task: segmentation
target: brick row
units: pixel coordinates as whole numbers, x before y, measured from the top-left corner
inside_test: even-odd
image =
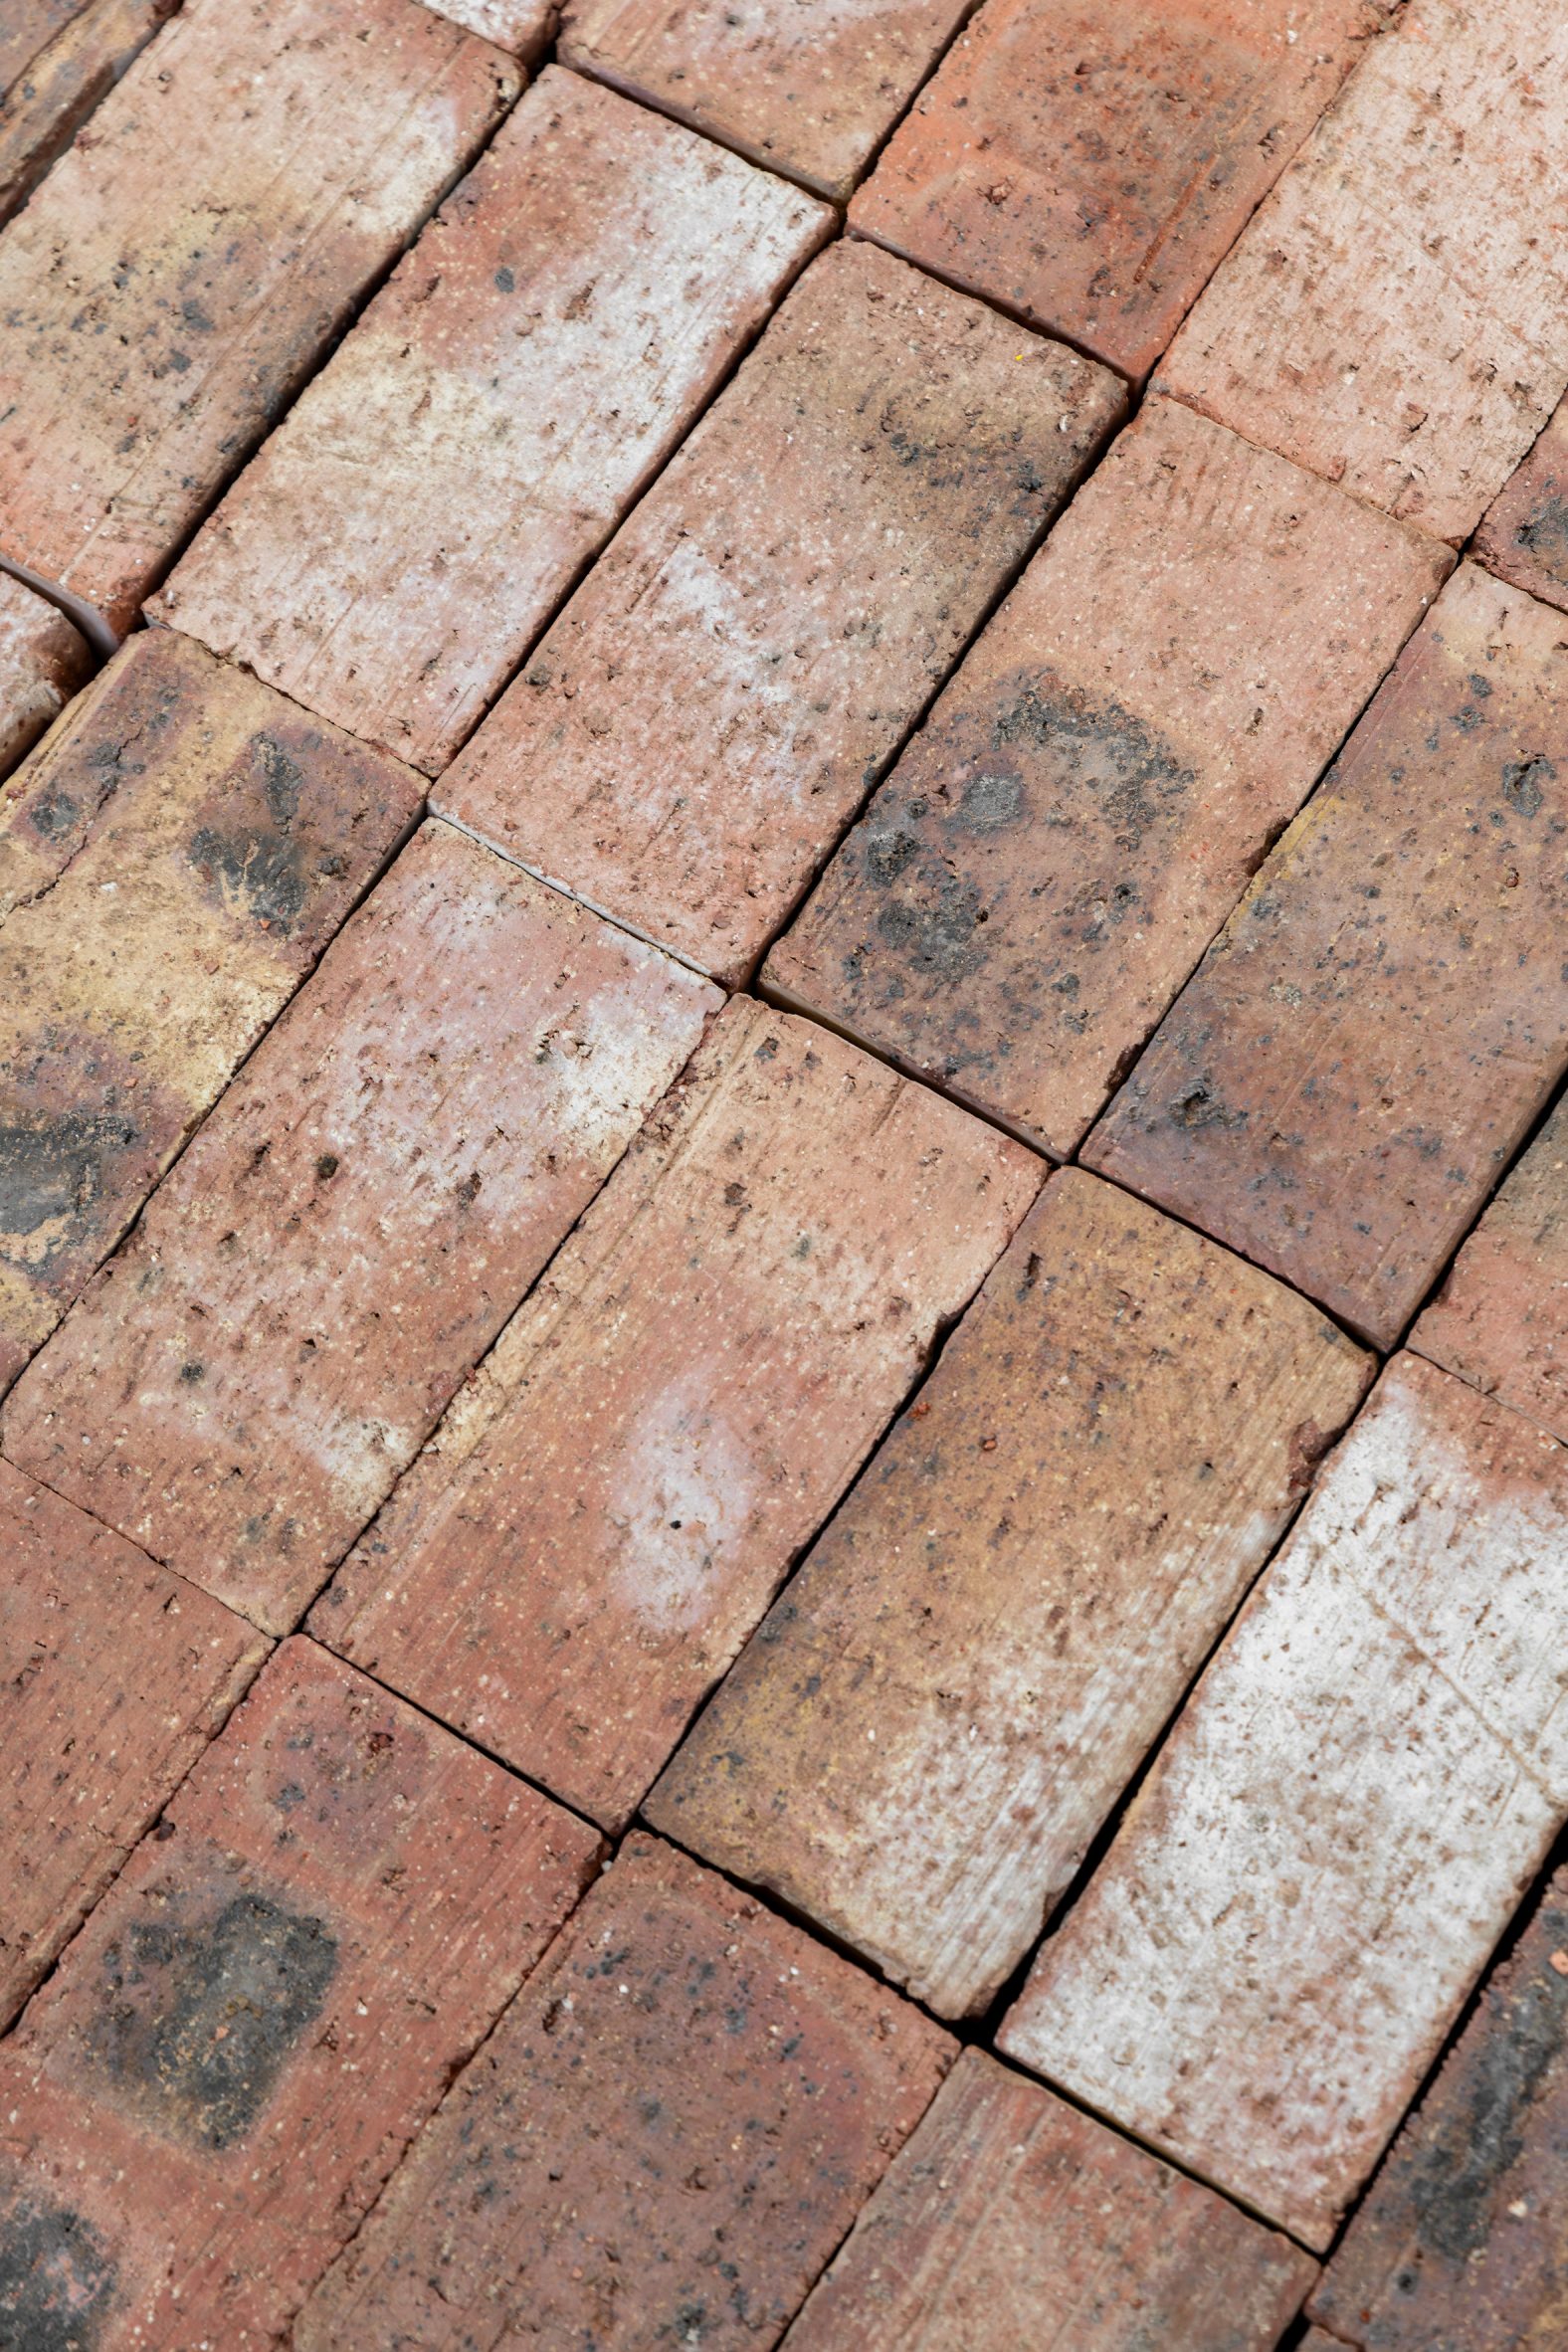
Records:
[[[10,218],[178,4],[180,0],[90,0],[87,6],[8,9],[24,21],[0,36],[0,222]],[[12,62],[37,31],[46,37],[13,73]]]

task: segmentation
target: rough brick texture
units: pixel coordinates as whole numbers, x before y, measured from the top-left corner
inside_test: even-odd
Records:
[[[574,76],[547,69],[183,560],[156,608],[161,614],[353,731],[436,773],[469,733],[586,561],[593,556],[833,218],[825,207],[684,129]]]
[[[10,0],[0,23],[0,93],[8,93],[39,54],[83,6],[83,0]]]
[[[418,815],[420,780],[186,642],[160,632],[139,634],[110,665],[0,798],[0,1387],[13,1377],[124,1232],[159,1176]]]
[[[1440,2343],[1456,2352],[1549,2352],[1568,2319],[1568,2242],[1563,2227],[1568,2183],[1568,1872],[1550,1881],[1515,1950],[1490,1979],[1476,2013],[1414,2119],[1406,2126],[1313,2298],[1314,2313],[1356,2352],[1428,2352]]]
[[[486,136],[518,86],[508,61],[411,0],[186,0],[0,239],[0,309],[9,327],[0,364],[0,496],[7,552],[68,585],[123,624],[215,496],[297,388],[361,296]]]
[[[1466,1243],[1439,1293],[1414,1326],[1410,1343],[1421,1353],[1533,1418],[1558,1437],[1568,1441],[1568,1104],[1559,1104]]]
[[[784,172],[828,196],[844,199],[964,15],[969,0],[913,0],[892,8],[883,0],[798,0],[787,10],[756,0],[566,0],[559,47],[563,60],[647,99],[773,169]]]
[[[217,1729],[267,1654],[267,1640],[220,1604],[159,1568],[134,1547],[0,1461],[0,1756],[4,1757],[5,1802],[0,1809],[0,2028],[6,2027]]]
[[[1028,1951],[1094,1836],[1273,1547],[1320,1454],[1355,1409],[1370,1368],[1317,1311],[1237,1259],[1077,1170],[1052,1180],[922,1392],[784,1593],[657,1789],[647,1811],[654,1824],[732,1872],[775,1889],[944,2016],[983,2010]]]
[[[7,775],[51,724],[91,673],[92,656],[80,633],[53,606],[8,576],[0,574],[0,779]]]
[[[1261,445],[1276,449],[1352,491],[1457,543],[1465,538],[1538,434],[1568,384],[1568,186],[1559,164],[1568,136],[1568,20],[1556,0],[1409,0],[1396,31],[1378,43],[1198,302],[1162,373],[1167,386]]]
[[[302,1640],[283,1649],[99,1906],[0,2058],[0,2274],[23,2281],[21,2344],[101,2352],[269,2349],[374,2198],[412,2136],[570,1910],[599,1851],[593,1832]]]
[[[1072,339],[1135,378],[1151,367],[1224,253],[1389,12],[1375,0],[988,0],[897,131],[850,215],[855,226],[928,268]]]
[[[700,2342],[705,2352],[767,2352],[931,2097],[955,2051],[948,2038],[908,2005],[670,1849],[637,1837],[586,1898],[570,1928],[452,2092],[374,2216],[306,2309],[297,2334],[301,2352],[338,2352],[407,2343],[434,2352],[529,2339],[560,2346],[613,2340],[619,2352]]]
[[[765,970],[768,985],[1066,1157],[1230,911],[1278,829],[1291,817],[1444,579],[1448,553],[1174,404],[1154,400],[1115,444],[952,683]]]
[[[93,0],[77,10],[4,90],[0,101],[0,222],[19,206],[156,31],[176,9],[180,0]]]
[[[441,15],[531,63],[548,40],[556,14],[554,0],[425,0]]]
[[[727,981],[744,978],[988,609],[1121,413],[1116,381],[1061,346],[1043,342],[866,245],[839,243],[814,264],[736,380],[667,470],[437,792],[438,806],[571,891]]]
[[[1568,408],[1559,407],[1523,462],[1486,512],[1477,531],[1473,552],[1491,571],[1558,610],[1568,612]]]
[[[288,1630],[364,1524],[695,1044],[715,992],[678,965],[616,932],[445,826],[429,826],[401,857],[153,1199],[135,1232],[15,1390],[3,1424],[7,1454],[271,1630]]]
[[[1084,1161],[1168,1207],[1277,1273],[1384,1347],[1399,1335],[1517,1147],[1568,1059],[1568,967],[1561,954],[1568,890],[1559,841],[1568,813],[1568,736],[1560,618],[1468,564],[1448,584],[1315,798],[1279,844],[1083,1150]]]
[[[1271,2352],[1316,2273],[1310,2258],[1216,2196],[973,2048],[964,2053],[786,2338],[787,2352]]]
[[[1528,1422],[1408,1354],[1390,1368],[1187,1707],[1086,1891],[1043,1952],[999,2039],[1007,2052],[1319,2249],[1372,2168],[1568,1810],[1568,1754],[1558,1663],[1568,1631],[1568,1454]]]
[[[1032,1200],[1043,1170],[1026,1152],[822,1031],[737,999],[685,1076],[315,1613],[312,1630],[347,1656],[608,1825],[629,1815],[923,1365],[938,1324],[960,1312]]]

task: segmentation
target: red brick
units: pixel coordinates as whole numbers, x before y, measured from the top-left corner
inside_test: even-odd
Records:
[[[1389,1369],[1193,1696],[1088,1887],[1042,1953],[1000,2045],[1093,2108],[1320,2249],[1382,2152],[1568,1810],[1568,1748],[1558,1665],[1568,1627],[1568,1454],[1531,1424],[1408,1354]]]
[[[186,0],[0,240],[0,308],[11,330],[0,363],[0,490],[6,552],[70,586],[123,625],[187,534],[342,327],[352,307],[488,133],[518,86],[508,61],[410,0]]]
[[[419,814],[419,779],[178,638],[141,632],[81,698],[0,799],[0,1387],[13,1378],[125,1231],[148,1192]]]
[[[1485,513],[1477,532],[1472,552],[1495,574],[1559,610],[1568,612],[1568,407],[1559,407],[1525,459]]]
[[[549,68],[181,562],[156,611],[321,712],[434,774],[466,738],[559,601],[672,448],[833,217],[826,208],[683,129],[590,83]]]
[[[907,2352],[916,2345],[988,2352],[1054,2347],[1066,2352],[1271,2352],[1316,2274],[1316,2264],[1286,2240],[1266,2231],[1221,2199],[973,2048],[963,2054],[788,2335],[786,2352]]]
[[[1410,1342],[1419,1352],[1541,1423],[1557,1437],[1568,1440],[1568,1106],[1560,1104],[1508,1178],[1461,1253],[1438,1295],[1416,1323]]]
[[[90,675],[93,660],[83,637],[55,608],[9,577],[0,574],[0,777],[4,777],[31,748]]]
[[[1389,12],[1375,0],[988,0],[899,128],[850,213],[853,226],[946,278],[1072,339],[1134,378],[1151,368],[1228,247]]]
[[[591,1872],[599,1843],[581,1824],[304,1641],[281,1651],[93,1916],[0,2058],[0,2242],[20,2290],[24,2343],[257,2352],[280,2343],[291,2315],[352,2232],[444,2088],[539,1957]]]
[[[1291,1516],[1314,1460],[1355,1410],[1371,1367],[1312,1307],[1236,1259],[1095,1179],[1071,1170],[1051,1182],[919,1395],[777,1603],[647,1805],[653,1824],[736,1875],[772,1888],[945,2017],[983,2011],[1034,1943],[1093,1839]]]
[[[1456,544],[1464,540],[1541,429],[1568,384],[1568,187],[1559,166],[1568,132],[1568,24],[1558,0],[1409,0],[1395,33],[1377,44],[1200,298],[1163,369],[1167,387],[1236,429]]]
[[[1082,1158],[1285,1277],[1383,1347],[1396,1340],[1505,1167],[1568,1060],[1568,969],[1561,952],[1568,897],[1558,840],[1568,813],[1568,724],[1564,623],[1521,594],[1467,564],[1451,580],[1313,801],[1280,842],[1084,1148]]]
[[[398,861],[150,1203],[135,1232],[14,1391],[3,1426],[9,1456],[273,1632],[289,1629],[362,1527],[696,1043],[714,992],[677,965],[604,925],[446,826],[428,826]]]
[[[1427,2352],[1440,2343],[1456,2352],[1495,2352],[1559,2344],[1568,2307],[1568,2238],[1563,2227],[1568,2176],[1568,1872],[1559,1872],[1546,1888],[1511,1956],[1492,1974],[1479,2007],[1414,2119],[1407,2124],[1313,2297],[1314,2313],[1356,2352]]]
[[[1116,380],[865,245],[838,243],[814,264],[751,358],[643,502],[440,788],[439,806],[577,895],[725,980],[743,980],[1012,573],[1122,411]]]
[[[83,5],[85,0],[9,0],[0,24],[0,93],[8,93],[30,65]]]
[[[5,1805],[0,1810],[0,2030],[12,2019],[224,1719],[268,1653],[268,1641],[216,1602],[157,1567],[134,1547],[0,1461],[0,1752],[6,1759]]]
[[[698,2341],[707,2352],[767,2352],[929,2100],[955,2052],[948,2038],[900,1999],[670,1849],[637,1837],[585,1900],[567,1932],[455,2087],[370,2222],[305,2309],[297,2335],[300,2352],[358,2352],[395,2343],[446,2352],[481,2343],[615,2344],[618,2352]]]
[[[969,0],[914,0],[890,9],[884,0],[799,0],[787,11],[749,0],[566,0],[559,46],[564,61],[648,100],[774,170],[782,171],[829,197],[844,200],[961,21]]]
[[[823,1031],[736,999],[355,1555],[311,1619],[318,1637],[608,1826],[625,1821],[926,1361],[937,1327],[960,1312],[1032,1199],[1043,1171],[1025,1152]]]
[[[0,220],[6,219],[24,200],[156,31],[176,9],[180,0],[91,0],[70,17],[7,86],[0,80]],[[10,44],[0,35],[0,56]]]
[[[1153,401],[1113,447],[948,688],[766,969],[766,985],[1065,1157],[1075,1148],[1436,593],[1448,566],[1447,552],[1169,402]]]
[[[554,0],[425,0],[440,15],[531,63],[546,44],[553,27],[556,11]]]

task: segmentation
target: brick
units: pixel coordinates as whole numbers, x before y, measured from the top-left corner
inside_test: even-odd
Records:
[[[256,2352],[283,2341],[290,2316],[345,2242],[451,2078],[533,1966],[590,1874],[599,1849],[593,1832],[303,1640],[280,1652],[98,1907],[0,2058],[0,2270],[16,2283],[24,2344],[118,2352],[149,2345]]]
[[[1568,1763],[1557,1662],[1568,1623],[1568,1456],[1534,1426],[1408,1354],[1391,1366],[1187,1706],[1087,1889],[1044,1949],[999,2038],[1002,2049],[1319,2250],[1384,2148],[1568,1810]]]
[[[1415,1350],[1535,1420],[1559,1438],[1568,1439],[1568,1105],[1559,1104],[1466,1243],[1438,1294],[1414,1327],[1410,1341]]]
[[[926,76],[965,14],[968,0],[916,0],[892,10],[882,0],[799,0],[786,14],[755,0],[732,6],[708,0],[566,0],[558,51],[563,61],[648,100],[759,162],[839,201],[847,198],[878,146]]]
[[[379,1503],[697,1041],[714,992],[677,965],[599,922],[444,825],[424,829],[339,939],[146,1209],[136,1230],[15,1389],[3,1423],[8,1456],[272,1632],[292,1626]]]
[[[1478,528],[1472,552],[1495,574],[1558,610],[1568,612],[1568,407],[1559,407],[1526,457],[1486,512]]]
[[[948,2037],[892,1994],[674,1851],[638,1836],[586,1898],[570,1927],[453,2090],[374,2216],[304,2310],[296,2338],[302,2352],[415,2342],[426,2352],[532,2338],[554,2345],[613,2341],[628,2352],[698,2340],[706,2352],[768,2352],[957,2055]]]
[[[314,1612],[311,1629],[334,1648],[607,1826],[624,1823],[925,1363],[938,1326],[960,1312],[1034,1196],[1043,1170],[1024,1151],[821,1030],[736,999],[357,1552]]]
[[[186,0],[0,238],[0,309],[10,329],[0,363],[0,489],[7,553],[71,587],[123,626],[194,525],[339,332],[351,310],[488,134],[519,85],[514,67],[412,0]]]
[[[1244,434],[1456,544],[1468,537],[1568,387],[1568,188],[1557,166],[1568,131],[1568,26],[1557,0],[1410,0],[1396,32],[1378,43],[1221,267],[1174,344],[1162,374],[1167,387]]]
[[[92,0],[68,19],[4,90],[0,101],[0,222],[18,208],[177,5],[179,0]]]
[[[559,602],[685,430],[834,216],[822,205],[613,94],[552,67],[545,72],[181,562],[155,610],[324,714],[434,774],[453,756]]]
[[[0,1386],[10,1382],[123,1234],[148,1192],[419,814],[419,779],[183,641],[161,631],[138,634],[109,665],[0,798]]]
[[[852,225],[941,276],[1073,340],[1135,379],[1149,370],[1234,239],[1389,12],[1378,0],[988,0],[897,130],[850,214]]]
[[[1152,400],[1098,468],[943,695],[766,967],[765,983],[783,1001],[811,1010],[1064,1158],[1073,1151],[1439,589],[1447,553],[1174,404]]]
[[[0,93],[8,94],[30,65],[83,5],[85,0],[9,0],[4,16],[0,21]]]
[[[1398,1338],[1515,1151],[1568,1060],[1568,971],[1560,951],[1568,899],[1558,842],[1568,810],[1568,721],[1562,709],[1564,623],[1521,594],[1467,564],[1451,580],[1315,797],[1279,843],[1082,1151],[1083,1159],[1284,1276],[1382,1347]]]
[[[866,245],[837,243],[813,265],[732,385],[667,469],[438,790],[439,807],[585,900],[725,980],[743,981],[1003,587],[1122,412],[1116,380],[1062,347],[1043,342]]]
[[[645,1808],[654,1825],[735,1875],[770,1888],[945,2017],[983,2012],[1038,1938],[1093,1839],[1287,1523],[1316,1459],[1355,1410],[1371,1367],[1312,1307],[1239,1261],[1095,1179],[1072,1170],[1051,1181],[920,1393],[788,1586]]]
[[[1545,1889],[1512,1953],[1490,1978],[1476,2012],[1416,2115],[1406,2126],[1314,2295],[1314,2314],[1357,2352],[1423,2352],[1440,2342],[1466,2352],[1506,2345],[1547,2347],[1559,2338],[1568,2300],[1568,2251],[1563,2228],[1565,2164],[1568,2160],[1568,1873],[1559,1871]]]
[[[6,2028],[227,1715],[268,1653],[268,1642],[218,1603],[160,1569],[134,1547],[0,1461],[0,1753],[7,1759],[5,1804],[0,1810],[0,2029]]]
[[[537,57],[549,38],[556,12],[554,0],[425,0],[440,15],[530,63]]]
[[[788,2352],[905,2352],[913,2345],[962,2347],[964,2352],[1015,2352],[1024,2345],[1070,2352],[1271,2352],[1316,2274],[1316,2264],[1289,2241],[1266,2231],[1216,2196],[975,2049],[967,2049],[890,2168],[786,2339]]]
[[[8,576],[0,574],[0,779],[8,774],[51,724],[91,673],[92,659],[87,645],[74,627],[51,605]]]

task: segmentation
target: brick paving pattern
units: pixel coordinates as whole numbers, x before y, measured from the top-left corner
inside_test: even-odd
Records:
[[[11,2352],[1551,2352],[1568,2344],[1568,17],[1548,0],[15,0],[0,12],[0,2346]]]

